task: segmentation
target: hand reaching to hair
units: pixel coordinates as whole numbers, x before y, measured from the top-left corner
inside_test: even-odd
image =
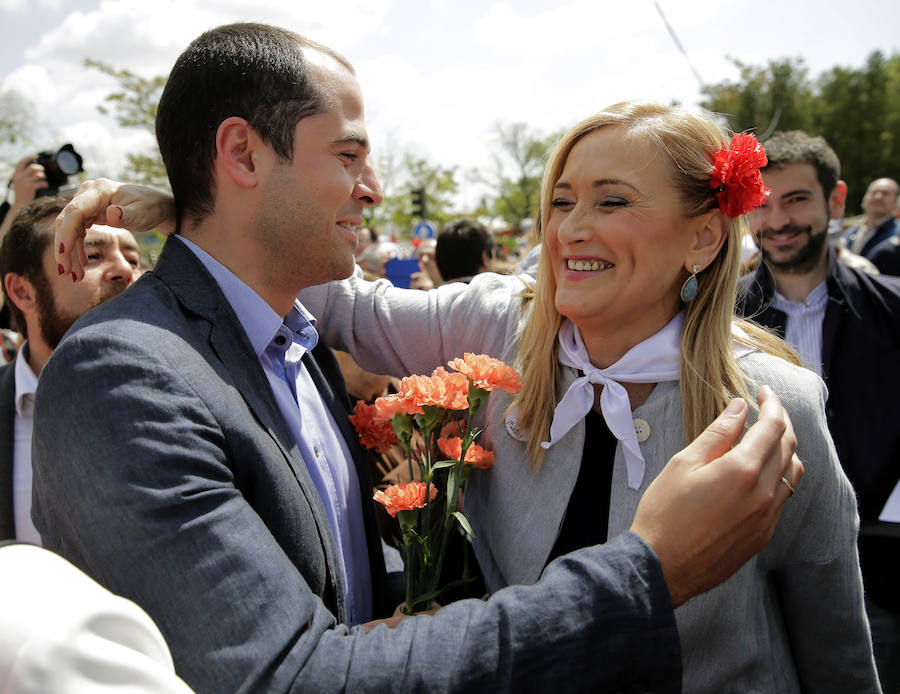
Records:
[[[746,421],[749,406],[738,398],[689,446],[674,456],[648,488],[640,502],[631,529],[642,537],[657,554],[675,607],[679,606],[690,598],[717,585],[729,577],[769,542],[786,501],[792,493],[782,476],[795,488],[803,474],[803,466],[795,454],[797,443],[789,417],[772,390],[764,385],[757,394],[760,406],[759,419],[735,446]]]
[[[74,197],[58,216],[55,225],[55,239],[54,244],[61,275],[71,271],[80,280],[83,276],[83,267],[87,260],[82,246],[86,231],[93,223],[128,229],[134,233],[155,229],[167,235],[175,231],[174,201],[170,195],[145,186],[120,183],[103,178],[82,183]]]

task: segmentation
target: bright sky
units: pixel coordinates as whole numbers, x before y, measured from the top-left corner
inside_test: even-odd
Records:
[[[497,123],[524,122],[545,133],[572,123],[612,103],[633,97],[695,104],[700,97],[696,76],[673,42],[652,0],[521,0],[502,2],[463,0],[313,0],[0,0],[0,90],[16,89],[34,103],[40,127],[39,149],[53,149],[69,141],[83,154],[90,174],[116,176],[126,151],[144,149],[148,136],[121,129],[95,109],[115,85],[108,77],[82,66],[86,56],[148,76],[167,73],[181,50],[206,28],[235,21],[260,21],[288,27],[339,50],[355,65],[366,101],[368,125],[374,148],[396,146],[420,150],[436,163],[465,171],[489,166],[492,128]],[[900,3],[895,0],[859,0],[827,8],[822,0],[657,0],[701,77],[709,84],[738,76],[728,57],[759,65],[772,58],[803,56],[814,75],[835,65],[860,67],[875,48],[887,54],[900,50]]]

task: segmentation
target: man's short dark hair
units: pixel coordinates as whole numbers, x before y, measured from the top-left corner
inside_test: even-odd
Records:
[[[765,142],[764,146],[769,162],[763,171],[784,166],[790,163],[804,163],[812,165],[816,171],[817,177],[826,198],[831,194],[840,178],[840,162],[836,154],[823,137],[819,136],[813,137],[800,130],[795,130],[776,134]]]
[[[493,256],[493,241],[490,233],[483,225],[476,221],[468,219],[460,219],[446,225],[438,234],[435,251],[435,261],[442,278],[446,281],[473,276],[479,272],[483,264],[483,255],[486,251],[489,258]]]
[[[48,196],[38,198],[20,210],[13,219],[8,231],[0,244],[0,280],[8,273],[14,273],[28,279],[36,288],[49,288],[49,280],[44,273],[43,256],[54,237],[49,217],[54,217],[60,213],[67,203],[67,199],[62,197]],[[27,339],[27,330],[24,316],[16,304],[9,298],[4,281],[0,281],[3,286],[3,292],[6,304],[9,309],[16,329]]]
[[[292,161],[295,126],[302,118],[320,113],[329,106],[304,54],[309,49],[330,56],[353,73],[352,66],[335,51],[287,30],[263,24],[243,23],[224,26],[208,31],[193,41],[177,60],[169,76],[157,109],[156,134],[175,200],[176,220],[179,230],[186,214],[202,218],[213,209],[213,164],[216,153],[215,135],[219,125],[229,117],[242,117],[286,161]]]

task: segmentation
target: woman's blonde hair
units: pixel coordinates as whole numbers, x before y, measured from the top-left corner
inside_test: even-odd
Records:
[[[681,383],[685,441],[694,440],[734,396],[740,396],[754,405],[734,358],[732,324],[736,320],[746,335],[738,339],[746,344],[797,363],[797,357],[784,342],[759,327],[734,317],[735,295],[740,274],[742,218],[726,218],[729,226],[726,240],[713,262],[697,275],[699,290],[694,300],[684,305],[685,318],[682,336]],[[730,137],[709,115],[648,102],[620,102],[576,125],[564,135],[551,152],[542,179],[538,235],[546,228],[552,209],[553,188],[560,177],[570,151],[580,139],[606,125],[621,128],[630,135],[649,139],[670,164],[671,180],[680,193],[687,217],[700,215],[718,207],[715,192],[709,183],[713,168],[712,157],[722,144],[730,142]],[[518,409],[519,430],[527,432],[527,449],[532,462],[539,467],[543,457],[542,441],[547,440],[555,406],[562,395],[557,335],[563,319],[555,307],[556,281],[551,270],[548,246],[542,245],[539,270],[526,327],[516,360],[524,386],[510,407]]]

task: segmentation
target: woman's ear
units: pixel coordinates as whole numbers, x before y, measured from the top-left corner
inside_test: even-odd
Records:
[[[720,210],[716,209],[705,214],[697,219],[697,226],[694,232],[694,242],[685,258],[684,266],[690,273],[694,265],[699,265],[701,269],[711,264],[720,251],[728,234],[730,227],[730,220]]]
[[[256,186],[258,182],[258,158],[262,141],[245,119],[237,117],[229,117],[220,123],[216,135],[216,167],[229,179],[242,188],[251,188]]]

